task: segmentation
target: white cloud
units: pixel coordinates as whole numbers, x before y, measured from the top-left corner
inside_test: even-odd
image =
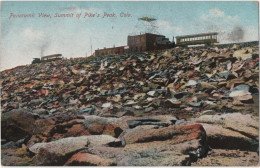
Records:
[[[170,22],[163,20],[158,20],[158,26],[160,27],[168,32],[172,32],[172,31],[176,33],[182,33],[182,29],[183,30],[181,26],[173,26]]]
[[[223,17],[224,16],[224,12],[217,8],[213,8],[215,9],[210,9],[209,13],[212,15],[214,15],[219,17]]]
[[[201,15],[199,23],[197,27],[196,26],[197,31],[199,29],[203,31],[204,32],[217,32],[219,33],[218,38],[219,42],[222,43],[228,43],[237,42],[250,41],[257,40],[258,34],[258,32],[257,27],[248,27],[242,24],[241,20],[238,15],[233,15],[235,16],[228,15],[219,9],[218,8],[215,8],[211,9],[207,12]]]
[[[224,12],[217,8],[213,8],[209,10],[208,13],[202,15],[201,17],[202,21],[209,22],[224,23],[222,22],[227,23],[235,23],[239,22],[239,18],[236,14],[235,16],[226,15]]]
[[[45,32],[40,31],[30,28],[26,28],[25,30],[21,32],[21,35],[19,39],[24,39],[23,41],[23,45],[20,45],[25,49],[29,48],[27,47],[35,48],[39,50],[40,50],[41,54],[43,54],[43,51],[47,49],[49,45],[49,37],[45,37],[47,36],[43,33]]]
[[[22,33],[22,34],[25,38],[38,39],[42,39],[44,37],[44,33],[43,32],[34,30],[30,28],[25,29]]]
[[[214,9],[210,9],[208,15],[204,16],[207,18],[208,17],[224,17],[225,16],[224,12],[217,8],[212,8]]]

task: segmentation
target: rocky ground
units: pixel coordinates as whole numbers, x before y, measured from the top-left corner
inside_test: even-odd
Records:
[[[148,53],[143,53],[63,60],[23,66],[1,72],[1,165],[24,165],[60,165],[75,166],[79,165],[98,166],[249,166],[259,165],[259,118],[258,114],[259,102],[258,98],[259,90],[259,50],[258,45],[248,46],[241,46],[237,44],[232,46],[214,46],[207,48],[182,48],[178,47],[167,50]]]

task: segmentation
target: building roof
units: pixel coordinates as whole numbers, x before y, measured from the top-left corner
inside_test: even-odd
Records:
[[[119,47],[114,47],[108,48],[98,49],[94,51],[99,51],[108,49],[112,49],[125,47],[127,46],[117,46]]]
[[[166,36],[162,35],[161,35],[149,33],[143,33],[145,34],[133,35],[127,35],[131,37],[139,36],[148,35],[149,34],[150,35],[154,35],[164,37]]]
[[[180,38],[193,37],[201,36],[214,35],[218,35],[218,33],[216,32],[212,32],[208,33],[202,33],[198,34],[186,35],[180,36],[176,36],[176,38]]]
[[[43,56],[40,58],[48,58],[55,57],[62,56],[62,54],[52,54],[54,55]]]

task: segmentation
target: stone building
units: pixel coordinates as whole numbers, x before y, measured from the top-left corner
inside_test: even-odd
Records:
[[[124,54],[125,48],[125,46],[118,46],[120,47],[107,48],[95,50],[95,56],[111,55],[113,55]]]
[[[170,42],[169,39],[162,35],[153,34],[149,33],[144,33],[146,34],[142,34],[133,36],[128,36],[127,41],[127,46],[122,46],[110,48],[99,49],[95,50],[95,56],[111,55],[115,55],[127,53],[141,52],[148,51],[158,50],[162,49],[166,49],[174,47],[174,43]]]
[[[162,35],[153,34],[149,33],[144,33],[146,34],[142,34],[133,36],[128,36],[127,44],[129,47],[129,52],[139,52],[156,50],[165,49],[173,47],[174,45],[173,43],[169,41],[169,39]]]

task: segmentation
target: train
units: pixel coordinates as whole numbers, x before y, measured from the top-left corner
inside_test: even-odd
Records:
[[[127,46],[122,46],[109,48],[99,49],[95,50],[95,52],[93,56],[100,57],[98,56],[112,55],[116,55],[130,53],[143,52],[174,48],[178,46],[185,47],[189,45],[198,45],[202,44],[209,45],[216,43],[218,43],[218,37],[217,39],[218,33],[216,32],[212,32],[210,33],[206,33],[187,35],[180,36],[176,36],[176,44],[173,36],[173,40],[171,41],[167,38],[165,36],[156,34],[148,33],[137,35],[131,36],[129,35],[127,39]],[[50,61],[63,59],[62,54],[54,54],[52,55],[44,56],[40,58],[36,58],[32,61],[32,65],[33,64]]]
[[[51,55],[43,56],[40,58],[33,58],[32,64],[34,64],[38,63],[51,61],[58,60],[62,60],[63,59],[62,54],[53,54]]]
[[[206,33],[196,34],[180,36],[176,36],[176,46],[181,46],[196,45],[201,44],[210,45],[216,43],[218,43],[218,39],[217,37],[218,33],[217,32],[214,32],[210,33]]]

